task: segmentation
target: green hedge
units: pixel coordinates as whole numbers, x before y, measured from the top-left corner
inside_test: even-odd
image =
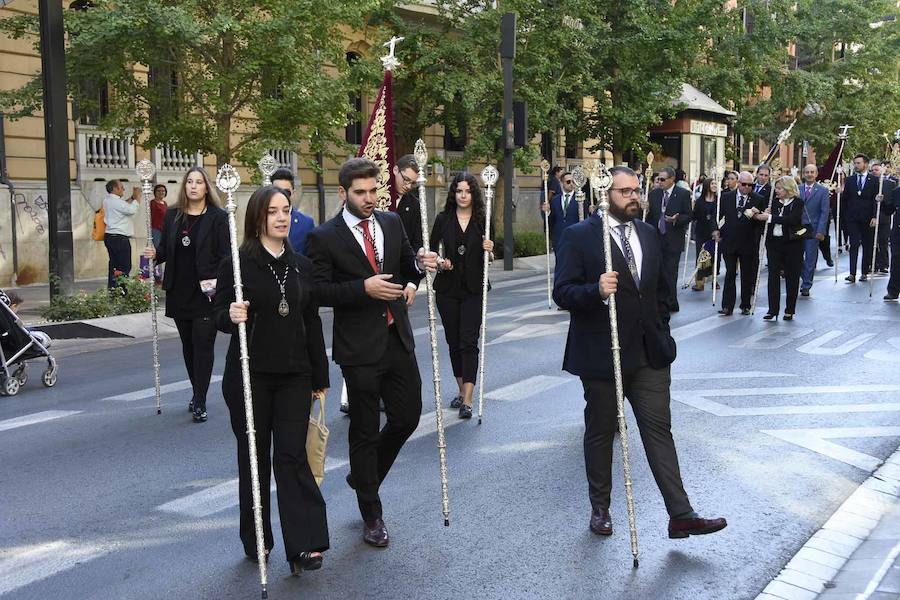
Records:
[[[50,321],[67,321],[89,319],[150,311],[150,297],[146,280],[139,276],[129,277],[119,274],[117,278],[118,287],[111,289],[100,289],[90,293],[79,291],[72,295],[60,296],[53,299],[50,305],[41,311],[41,316]],[[161,291],[157,289],[157,298]]]
[[[514,257],[523,257],[541,255],[546,254],[546,245],[544,233],[539,232],[519,232],[514,234]],[[496,235],[494,250],[496,258],[503,258],[503,237],[500,235]]]

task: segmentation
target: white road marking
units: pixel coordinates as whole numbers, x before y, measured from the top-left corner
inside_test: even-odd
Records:
[[[538,281],[542,281],[546,282],[546,272],[544,274],[496,282],[497,283],[491,282],[491,291],[495,290]],[[544,292],[547,289],[542,288]]]
[[[873,471],[882,464],[882,460],[855,450],[828,441],[828,439],[893,437],[900,436],[900,427],[892,426],[873,426],[866,427],[762,430],[761,432],[798,446],[811,450],[815,452],[869,472]]]
[[[782,347],[815,331],[810,328],[788,328],[773,327],[768,329],[754,334],[745,338],[740,342],[732,345],[729,347],[763,350],[777,349]]]
[[[0,551],[0,596],[72,568],[82,563],[106,554],[112,549],[78,541],[59,540],[36,545],[7,548]]]
[[[553,336],[555,335],[564,336],[568,330],[569,326],[569,322],[559,322],[561,323],[543,324],[532,324],[520,326],[488,342],[487,347],[491,345],[540,337]]]
[[[684,380],[706,380],[729,379],[744,379],[746,378],[753,379],[765,377],[779,378],[794,377],[794,374],[757,371],[737,371],[735,372],[707,373],[698,373],[672,374],[671,378],[673,381]]]
[[[824,345],[842,336],[845,332],[838,330],[832,330],[798,347],[797,351],[802,353],[816,355],[834,356],[845,355],[876,336],[876,333],[867,333],[856,336],[835,347],[829,348],[823,348]]]
[[[876,360],[885,362],[900,363],[900,337],[888,338],[887,343],[895,349],[892,351],[884,350],[880,349],[867,352],[864,356],[865,359]]]
[[[683,325],[671,330],[671,335],[676,342],[681,342],[693,337],[712,331],[719,328],[739,321],[740,320],[726,318],[716,315]]]
[[[82,411],[51,410],[34,413],[0,421],[0,431],[4,431],[39,423],[54,420],[81,413]]]
[[[485,396],[492,399],[503,401],[512,401],[521,400],[545,392],[558,386],[573,382],[579,381],[572,377],[568,377],[541,375],[537,375],[503,387],[490,392],[486,392]]]
[[[788,405],[755,407],[751,406],[734,407],[712,400],[713,397],[778,396],[789,396],[802,395],[900,392],[900,385],[864,384],[860,385],[830,386],[811,386],[694,390],[686,391],[672,391],[672,399],[699,410],[721,417],[785,415],[853,413],[890,412],[900,411],[900,402],[845,404]]]
[[[117,395],[103,398],[102,401],[124,401],[129,402],[155,397],[155,388],[151,387],[135,391]],[[160,386],[160,393],[163,394],[192,388],[189,380],[182,380]],[[222,376],[216,375],[211,378],[210,383],[215,383],[222,380]]]

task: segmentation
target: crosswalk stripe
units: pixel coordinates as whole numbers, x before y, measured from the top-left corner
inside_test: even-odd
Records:
[[[88,543],[62,540],[31,546],[23,546],[3,549],[0,553],[0,596],[46,578],[108,553],[111,549]]]
[[[155,397],[155,387],[150,387],[122,394],[106,397],[101,400],[106,401],[124,401],[129,402]],[[191,388],[190,380],[182,380],[160,386],[160,393],[164,394]],[[210,383],[215,383],[222,380],[222,376],[215,375],[211,378]]]
[[[5,420],[0,422],[0,431],[4,431],[57,419],[81,413],[83,411],[51,410],[29,414]]]
[[[496,400],[507,401],[524,399],[547,391],[558,386],[578,380],[571,377],[566,377],[542,375],[537,375],[503,387],[490,392],[486,392],[485,396]]]

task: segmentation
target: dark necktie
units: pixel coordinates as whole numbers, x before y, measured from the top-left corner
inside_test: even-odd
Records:
[[[665,235],[667,230],[667,223],[665,219],[667,207],[669,196],[669,191],[665,191],[663,195],[661,206],[661,212],[658,224],[658,229],[661,235]]]
[[[361,222],[356,226],[363,236],[366,256],[371,267],[376,274],[381,273],[378,266],[377,251],[374,241],[367,225],[370,221],[366,220]],[[387,314],[387,322],[388,326],[392,325],[394,320],[392,313],[388,307]]]
[[[638,288],[640,287],[640,279],[633,251],[629,241],[630,225],[626,224],[621,224],[616,227],[622,246],[623,252],[627,261],[629,270]]]

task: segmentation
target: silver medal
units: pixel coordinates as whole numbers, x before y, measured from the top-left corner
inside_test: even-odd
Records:
[[[288,316],[289,312],[289,304],[283,296],[279,303],[278,308],[278,312],[280,316],[284,317]]]
[[[457,250],[459,255],[464,255],[466,251],[466,246],[461,244],[458,248]]]
[[[184,235],[181,240],[183,246],[188,248],[191,244],[191,240],[189,236],[188,235]]]

